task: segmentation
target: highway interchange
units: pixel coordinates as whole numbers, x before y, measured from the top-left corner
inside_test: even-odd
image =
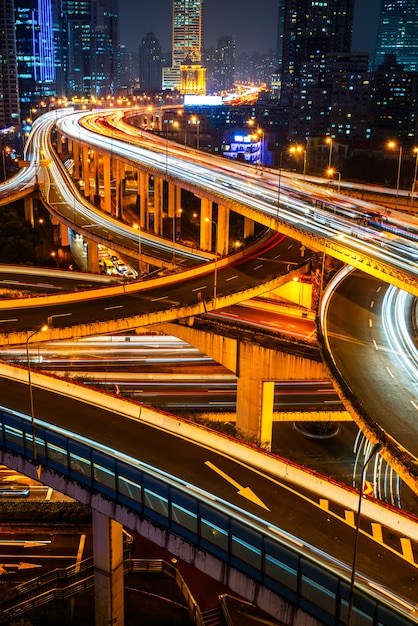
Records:
[[[117,315],[122,319],[136,317],[153,306],[158,311],[169,305],[175,308],[186,302],[196,302],[199,291],[206,290],[209,295],[213,289],[213,264],[205,268],[194,284],[178,282],[168,285],[162,280],[155,291],[142,287],[134,293],[121,293],[108,299],[87,297],[82,303],[44,305],[41,297],[35,310],[13,302],[9,308],[3,306],[2,321],[3,338],[17,328],[27,331],[45,323],[45,319],[52,316],[56,327],[67,326],[71,316],[71,324],[85,324],[90,319],[107,321]],[[342,369],[344,350],[353,345],[367,347],[367,358],[361,354],[358,368],[349,364],[343,372],[357,394],[357,380],[349,379],[354,373],[364,380],[367,363],[367,377],[376,366],[369,363],[370,345],[376,353],[383,352],[375,347],[385,345],[381,336],[369,334],[377,325],[379,295],[369,296],[379,288],[374,278],[364,279],[364,274],[354,286],[355,275],[341,289],[346,289],[331,299],[327,321],[331,346],[338,364]],[[295,220],[308,230],[313,229],[316,236],[339,237],[349,241],[349,245],[383,261],[404,276],[410,290],[415,293],[417,253],[417,245],[406,238],[391,240],[371,229],[372,237],[365,242],[363,227],[359,231],[362,235],[353,235],[356,223],[345,218],[332,218],[318,206],[313,219],[308,216],[306,198],[302,203],[283,187],[286,198],[282,199],[285,209],[280,204],[280,219],[290,222]],[[315,547],[325,552],[329,550],[329,536],[334,536],[342,562],[350,563],[352,529],[342,522],[343,512],[324,512],[316,504],[309,514],[311,526],[299,523],[292,513],[305,503],[306,494],[299,495],[297,502],[285,502],[292,489],[268,477],[254,476],[252,468],[241,466],[239,471],[246,484],[256,483],[258,496],[267,508],[263,513],[272,523],[309,544],[311,527],[315,526]],[[158,433],[158,450],[152,440],[152,429],[135,423],[144,461],[176,475],[211,492],[216,482],[218,496],[236,507],[243,506],[242,499],[233,495],[229,485],[214,477],[211,467],[220,463],[227,474],[235,474],[234,461],[210,450],[202,450],[206,461],[202,461],[201,450],[184,440],[178,440],[175,444],[179,459],[188,459],[187,465],[169,457],[173,444],[162,430]],[[273,235],[258,243],[251,256],[218,270],[219,294],[233,285],[237,292],[252,281],[256,284],[262,273],[267,279],[278,270],[273,261],[280,257],[289,262],[300,263],[306,259],[290,238]],[[396,589],[403,598],[416,598],[415,566],[402,560],[398,567],[388,566],[385,548],[380,547],[379,561],[374,554],[374,547],[364,546],[361,564],[362,574],[389,588]],[[111,447],[116,439],[132,457],[137,453],[137,446],[129,435],[129,425],[121,421],[115,430],[114,417],[103,409],[91,411],[85,406],[70,412],[74,415],[81,411],[88,418],[76,428],[85,436],[102,441]],[[256,209],[277,216],[277,187],[268,192],[273,185],[266,177],[260,182],[263,195],[269,202],[258,200],[259,191],[244,189],[239,200],[248,203],[248,192],[255,199],[251,203]],[[64,411],[59,405],[60,400],[41,390],[36,390],[36,406],[42,407],[44,419],[55,419],[58,426],[75,428],[76,420],[72,419],[71,425],[65,420]],[[377,407],[367,405],[368,409],[379,415],[379,424],[402,445],[405,427],[394,427],[393,411],[397,411],[397,403],[388,413],[388,423],[382,423],[382,393],[387,385],[378,375]],[[27,400],[18,387],[11,389],[17,382],[0,380],[2,397],[13,395],[15,409],[28,412]],[[229,172],[216,180],[223,198],[232,196],[236,199],[237,189],[231,189]],[[416,394],[406,398],[408,426],[416,424]],[[356,316],[346,310],[348,325],[343,327],[338,321],[347,300],[354,303]],[[416,444],[417,438],[409,436],[408,444],[412,457],[416,453],[412,439]],[[249,507],[255,516],[260,514],[258,506],[250,503]],[[370,383],[362,395],[370,402]],[[362,335],[358,336],[357,322],[363,325]],[[241,174],[239,183],[241,190],[246,179]],[[333,317],[331,310],[335,305],[337,312]],[[117,141],[112,137],[112,150]],[[157,151],[157,161],[163,158]],[[356,315],[359,310],[364,312],[363,316]],[[348,350],[350,360],[354,351]],[[388,368],[394,374],[393,364]],[[214,185],[213,176],[208,184]],[[385,355],[395,357],[385,350]]]

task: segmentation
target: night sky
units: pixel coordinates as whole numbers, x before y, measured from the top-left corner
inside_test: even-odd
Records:
[[[238,52],[266,52],[269,48],[276,49],[277,43],[278,0],[208,0],[204,0],[204,47],[215,46],[218,38],[223,35],[235,35]],[[153,31],[159,40],[165,52],[171,50],[172,0],[119,0],[120,43],[127,45],[128,50],[137,51],[143,36],[149,31]],[[353,39],[353,50],[374,52],[378,17],[381,0],[356,0],[356,9]]]

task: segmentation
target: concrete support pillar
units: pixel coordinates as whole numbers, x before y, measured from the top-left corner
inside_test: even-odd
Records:
[[[112,624],[119,626],[124,626],[124,587],[123,564],[123,529],[121,524],[109,518],[93,509],[93,536],[94,570],[95,616],[95,626],[108,626]]]
[[[159,235],[162,234],[162,227],[163,205],[163,180],[155,176],[154,177],[154,232]]]
[[[122,218],[123,214],[123,202],[124,184],[125,170],[125,166],[123,162],[117,159],[116,164],[116,177],[116,195],[115,199],[116,209],[116,218]]]
[[[90,189],[90,201],[94,204],[96,199],[99,194],[99,184],[98,159],[99,155],[97,149],[96,149],[91,152],[91,157],[93,161],[93,184]]]
[[[237,367],[238,378],[237,383],[236,423],[237,427],[246,433],[256,437],[261,444],[271,447],[274,396],[274,382],[266,381],[262,376],[264,372],[258,369],[258,364],[262,369],[262,355],[257,353],[263,349],[252,344],[240,343],[237,356],[238,360]]]
[[[245,217],[244,220],[244,239],[254,234],[254,229],[255,225],[254,221],[249,218]]]
[[[61,246],[66,247],[64,246],[69,246],[68,226],[64,225],[65,224],[60,223],[60,232]]]
[[[74,165],[73,176],[75,180],[79,180],[81,176],[80,165],[81,167],[80,160],[80,144],[79,144],[75,141],[73,141],[73,159]]]
[[[168,186],[168,206],[167,204],[168,217],[172,218],[179,214],[180,204],[180,188],[173,183],[169,183]]]
[[[271,451],[272,439],[273,414],[274,410],[274,397],[275,383],[272,381],[262,381],[262,394],[261,401],[262,405],[261,410],[260,440],[262,446],[269,451]]]
[[[206,198],[202,198],[201,201],[200,224],[200,245],[201,249],[206,250],[212,250],[212,202]]]
[[[24,210],[25,220],[31,223],[32,229],[34,226],[34,200],[32,197],[28,196],[24,198]]]
[[[98,248],[98,244],[95,242],[84,239],[88,245],[88,249],[87,264],[88,272],[97,273],[99,272],[99,263]]]
[[[228,253],[229,241],[229,220],[230,210],[220,205],[218,205],[218,210],[216,246],[216,251],[219,255],[223,256]]]
[[[148,228],[149,195],[149,177],[148,173],[140,171],[138,177],[138,186],[139,202],[140,224],[141,229],[145,229]]]
[[[82,166],[84,186],[84,197],[90,197],[90,172],[89,153],[88,146],[83,145],[82,150]]]
[[[104,196],[104,211],[109,214],[111,214],[112,205],[111,190],[111,161],[110,156],[103,155],[103,174]]]

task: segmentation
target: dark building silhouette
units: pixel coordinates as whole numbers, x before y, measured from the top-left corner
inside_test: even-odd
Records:
[[[142,40],[142,43],[139,48],[139,78],[141,90],[148,91],[160,91],[162,88],[162,53],[160,43],[153,32],[148,32]]]

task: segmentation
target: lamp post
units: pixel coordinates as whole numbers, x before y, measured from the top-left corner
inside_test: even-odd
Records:
[[[196,125],[196,148],[199,149],[200,149],[200,121],[196,116],[192,116],[190,119],[190,121],[191,123]]]
[[[395,202],[395,209],[397,209],[398,205],[398,200],[400,184],[400,178],[402,158],[402,146],[400,143],[399,145],[398,161],[397,174],[396,193]],[[398,147],[396,142],[392,141],[388,142],[387,147],[392,150],[397,148]]]
[[[214,286],[213,297],[215,301],[217,297],[217,234],[218,236],[217,229],[217,223],[213,220],[207,217],[206,216],[205,221],[214,225],[215,227],[215,257],[214,278]]]
[[[328,165],[328,169],[331,169],[332,159],[332,155],[333,141],[332,137],[327,137],[325,140],[325,141],[329,146],[329,152]]]
[[[337,171],[333,168],[328,168],[327,173],[330,178],[335,174],[338,176],[337,191],[340,192],[341,184],[341,173]]]
[[[291,146],[289,149],[290,154],[294,155],[298,154],[302,154],[303,156],[303,174],[305,178],[306,176],[306,150],[302,145],[298,144],[297,145]]]
[[[347,626],[351,626],[352,622],[352,614],[354,595],[354,588],[357,552],[358,540],[360,523],[361,507],[363,495],[364,479],[365,472],[368,464],[371,460],[382,448],[382,443],[376,443],[373,447],[371,452],[364,463],[361,470],[360,479],[361,480],[359,492],[359,497],[354,542],[351,575],[350,590],[347,620]]]
[[[36,438],[35,417],[34,412],[33,389],[32,390],[31,371],[29,349],[29,345],[30,339],[40,332],[45,332],[48,328],[47,324],[37,329],[28,335],[26,342],[26,356],[27,360],[28,382],[29,389],[30,409],[31,424],[33,443],[33,455],[34,461],[38,469],[37,459]],[[37,468],[38,478],[40,473]]]
[[[415,156],[415,160],[414,173],[411,192],[411,209],[413,206],[415,189],[417,181],[417,177],[418,157],[418,147],[413,148],[413,152]]]

